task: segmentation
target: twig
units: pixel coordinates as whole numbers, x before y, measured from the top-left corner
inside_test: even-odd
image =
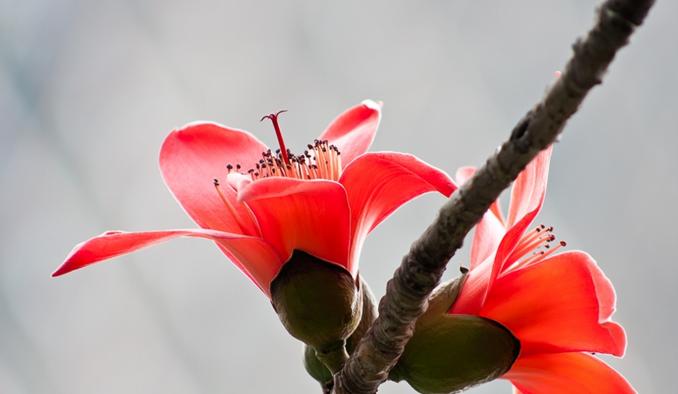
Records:
[[[577,40],[573,47],[574,53],[561,76],[553,85],[542,100],[518,122],[507,141],[491,156],[470,181],[457,190],[441,209],[436,219],[412,246],[387,286],[387,290],[379,305],[379,316],[341,372],[335,376],[335,393],[372,394],[376,391],[398,359],[411,336],[417,318],[426,310],[428,297],[439,282],[449,260],[462,245],[464,237],[481,218],[490,205],[540,151],[554,142],[568,120],[577,110],[587,93],[596,85],[602,83],[602,77],[618,50],[627,44],[630,36],[643,21],[655,0],[607,0],[599,9],[596,23],[585,38]]]

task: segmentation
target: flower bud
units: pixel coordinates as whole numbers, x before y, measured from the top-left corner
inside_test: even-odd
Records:
[[[346,270],[300,251],[295,251],[291,257],[271,284],[271,296],[272,304],[284,326],[290,334],[315,350],[316,354],[331,371],[336,372],[347,358],[346,341],[359,325],[363,309],[361,287]]]
[[[447,313],[455,300],[464,279],[464,277],[442,286],[430,299],[430,308],[417,322],[414,333],[397,364],[388,377],[395,381],[406,380],[417,392],[425,394],[437,394],[456,392],[499,377],[509,370],[519,353],[520,347],[519,341],[504,327],[496,322],[481,317],[468,315],[455,315]]]
[[[371,325],[376,318],[377,314],[375,302],[374,298],[370,289],[366,282],[361,277],[360,282],[363,300],[362,303],[362,316],[359,325],[348,339],[346,345],[348,353],[351,354]],[[329,387],[331,389],[333,381],[333,375],[325,365],[320,361],[316,355],[316,351],[311,347],[307,345],[304,348],[304,365],[306,370],[315,380],[319,382],[324,389]]]

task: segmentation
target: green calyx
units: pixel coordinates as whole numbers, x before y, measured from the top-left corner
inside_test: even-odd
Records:
[[[440,287],[431,297],[428,310],[417,322],[414,334],[408,343],[403,354],[390,374],[389,379],[396,381],[406,380],[417,392],[425,394],[437,394],[458,392],[475,385],[495,379],[507,372],[519,354],[520,343],[507,329],[498,323],[481,317],[468,315],[454,315],[446,313],[454,302],[463,283],[464,276]]]
[[[352,354],[357,345],[376,318],[377,314],[374,298],[366,282],[361,279],[360,284],[362,292],[362,314],[360,322],[356,329],[346,341],[346,348],[349,354]],[[333,381],[333,374],[319,359],[314,348],[306,345],[304,349],[304,365],[307,372],[325,388],[331,388]]]
[[[348,357],[346,342],[360,324],[363,307],[362,288],[346,270],[300,251],[295,251],[271,285],[271,302],[284,326],[290,334],[315,350],[316,354],[323,364],[333,372],[338,371]]]

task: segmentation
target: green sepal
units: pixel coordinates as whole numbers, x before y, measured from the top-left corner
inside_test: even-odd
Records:
[[[465,277],[456,280],[443,285],[431,297],[428,311],[417,321],[414,334],[406,346],[404,352],[396,365],[390,372],[389,379],[396,381],[406,380],[417,392],[424,394],[444,394],[462,391],[472,386],[498,378],[510,369],[520,350],[520,343],[507,329],[498,323],[478,316],[448,314],[449,310],[455,301]]]
[[[442,284],[435,289],[429,298],[427,310],[417,321],[417,325],[426,324],[429,318],[436,317],[447,312],[451,309],[459,294],[467,278],[468,274],[464,274],[452,280]]]
[[[346,349],[346,341],[359,325],[363,308],[362,303],[363,299],[360,283],[355,281],[349,272],[341,267],[324,261],[301,251],[294,251],[293,255],[273,281],[271,285],[271,302],[283,325],[291,335],[315,349],[317,354],[331,370],[338,370],[348,356]]]
[[[360,282],[362,293],[362,306],[363,308],[360,323],[351,336],[346,340],[346,347],[349,354],[353,354],[352,353],[377,316],[377,311],[374,297],[367,283],[361,277]],[[318,359],[315,349],[305,344],[304,349],[304,365],[307,372],[324,387],[331,387],[333,376],[329,369]]]
[[[329,369],[317,358],[315,350],[307,345],[304,345],[304,366],[309,375],[323,386],[331,385],[333,380],[333,376]]]

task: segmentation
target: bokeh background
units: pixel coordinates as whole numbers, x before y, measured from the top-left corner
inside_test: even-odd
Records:
[[[270,125],[258,122],[262,115],[281,108],[290,109],[282,121],[289,147],[301,147],[316,136],[336,114],[367,97],[385,101],[384,118],[374,149],[408,151],[452,173],[460,165],[479,164],[505,139],[515,122],[537,101],[570,54],[570,44],[592,24],[595,1],[539,0],[503,2],[455,1],[170,1],[0,0],[0,390],[3,394],[160,393],[314,393],[319,389],[301,367],[300,344],[285,333],[266,298],[207,241],[181,239],[56,279],[49,277],[75,243],[109,229],[135,230],[192,227],[164,186],[156,162],[162,140],[171,129],[197,119],[207,119],[249,130],[271,145],[276,143]],[[595,256],[616,286],[619,300],[615,318],[627,328],[630,343],[625,359],[608,359],[643,393],[675,392],[678,263],[676,259],[678,108],[678,2],[660,0],[643,27],[619,56],[601,89],[597,87],[571,122],[555,150],[546,204],[540,221],[555,226],[559,237]],[[378,296],[409,245],[432,219],[443,198],[430,194],[404,207],[372,234],[363,250],[362,271]],[[508,393],[509,385],[501,380],[470,391],[474,393]],[[382,393],[411,393],[406,383],[382,385]],[[452,261],[449,277],[468,256],[464,250]]]

